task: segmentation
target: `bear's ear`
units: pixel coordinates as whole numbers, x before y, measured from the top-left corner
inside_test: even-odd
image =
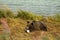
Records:
[[[27,23],[30,23],[28,20]]]

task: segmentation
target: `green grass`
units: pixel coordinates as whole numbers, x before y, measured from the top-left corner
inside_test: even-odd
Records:
[[[30,12],[28,12],[20,10],[21,11],[18,11],[17,17],[21,18],[22,19],[33,20],[43,20],[43,16],[38,16]]]
[[[6,10],[0,9],[0,18],[9,18],[7,17],[13,18],[14,16],[13,12],[10,10]]]

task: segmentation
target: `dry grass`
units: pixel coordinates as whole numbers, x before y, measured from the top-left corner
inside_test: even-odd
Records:
[[[26,23],[26,20],[22,20],[22,19],[16,18],[14,19],[14,18],[7,18],[7,22],[11,31],[11,34],[10,34],[10,40],[60,40],[60,24],[59,24],[60,22],[44,22],[47,25],[48,31],[47,32],[37,31],[36,32],[26,33],[24,32],[24,29],[26,26],[27,23]],[[6,39],[6,37],[2,37],[2,33],[5,33],[3,31],[0,31],[0,38],[1,40],[5,40]],[[0,30],[2,30],[3,29],[3,26],[0,24]],[[5,34],[5,35],[8,35],[8,34]],[[8,37],[7,37],[8,38]],[[8,40],[8,39],[7,40]]]
[[[32,14],[29,12],[21,11],[20,13],[20,10],[16,16],[13,14],[14,13],[9,10],[1,10],[0,8],[0,18],[2,18],[4,18],[2,17],[7,18],[7,22],[6,25],[7,23],[10,30],[10,33],[7,33],[6,29],[5,31],[3,26],[0,21],[0,40],[60,40],[60,15],[56,15],[53,17],[48,17],[44,19],[44,17],[42,16],[37,16],[33,14]],[[41,31],[37,31],[29,33],[26,33],[24,30],[27,24],[28,23],[26,23],[27,19],[31,21],[32,20],[38,20],[36,19],[43,21],[43,23],[45,23],[47,27],[48,31],[47,32]],[[25,19],[26,19],[26,20],[22,20]],[[30,13],[30,14],[29,15],[29,13]],[[1,22],[1,19],[0,20]]]

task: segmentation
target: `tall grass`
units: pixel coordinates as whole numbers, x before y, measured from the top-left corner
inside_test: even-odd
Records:
[[[43,19],[43,16],[38,16],[30,12],[22,11],[23,10],[19,11],[18,12],[17,17],[24,19],[31,20],[38,20],[36,19],[41,20]]]
[[[56,14],[55,17],[54,15],[55,21],[59,21],[60,23],[60,14]]]
[[[43,16],[38,16],[30,12],[22,11],[23,10],[18,11],[17,16],[15,16],[13,12],[10,10],[6,10],[0,9],[0,18],[3,18],[1,17],[6,18],[19,18],[27,20],[37,20],[35,19],[42,20],[43,18]]]
[[[10,18],[14,17],[14,15],[12,11],[10,10],[6,10],[0,9],[0,18],[6,18],[10,17]]]
[[[3,18],[1,17],[6,18],[20,18],[26,20],[45,20],[43,16],[39,15],[39,16],[30,12],[28,12],[21,10],[17,11],[17,16],[15,16],[15,14],[10,10],[6,10],[0,9],[0,18]],[[60,21],[60,14],[55,14],[57,15],[52,16],[54,17],[48,16],[46,20],[49,21]]]
[[[54,26],[56,26],[57,25],[60,26],[60,25],[58,25],[58,23],[55,25],[55,23],[54,24],[52,22],[55,22],[56,21],[60,22],[60,15],[59,14],[57,14],[51,17],[50,15],[49,17],[47,16],[47,19],[42,16],[38,16],[38,15],[36,15],[30,12],[23,11],[22,10],[21,11],[19,10],[19,11],[17,11],[17,16],[14,16],[14,13],[11,10],[2,10],[2,9],[0,9],[0,18],[9,18],[7,20],[8,25],[10,28],[11,29],[11,33],[12,33],[11,35],[12,35],[11,38],[10,38],[11,40],[30,40],[31,38],[30,37],[32,37],[32,36],[30,36],[31,34],[29,35],[29,34],[27,34],[24,32],[24,29],[26,25],[26,20],[46,20],[50,22],[51,21],[51,23],[49,23],[47,22],[46,24],[47,24],[47,25],[50,29],[48,29],[49,33],[52,31],[53,32],[53,31],[58,31],[59,32],[58,30],[60,30],[59,27],[56,27],[56,29],[58,28],[58,30],[55,30]],[[11,36],[4,32],[2,35],[0,34],[0,36],[1,38],[0,38],[1,40],[6,40],[7,37],[7,40],[9,39],[9,37],[8,36]],[[49,34],[46,37],[43,37],[43,40],[54,40],[54,36],[53,35],[49,35]],[[60,37],[57,38],[56,36],[57,40],[59,40]],[[2,25],[0,25],[0,27],[4,27]],[[25,37],[22,39],[21,37]],[[53,28],[52,30],[51,28]],[[25,19],[23,20],[23,19]],[[50,30],[51,29],[51,31]],[[1,33],[3,33],[1,32]],[[44,34],[46,34],[44,33]],[[12,38],[14,38],[12,39]],[[14,19],[15,18],[15,19]],[[1,23],[0,23],[1,24]],[[1,29],[0,29],[1,30]],[[53,30],[54,29],[54,30]],[[60,34],[59,34],[60,35]],[[19,39],[18,39],[19,38]]]

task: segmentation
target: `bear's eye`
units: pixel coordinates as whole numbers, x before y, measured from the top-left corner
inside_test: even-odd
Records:
[[[30,24],[33,25],[33,23]]]

